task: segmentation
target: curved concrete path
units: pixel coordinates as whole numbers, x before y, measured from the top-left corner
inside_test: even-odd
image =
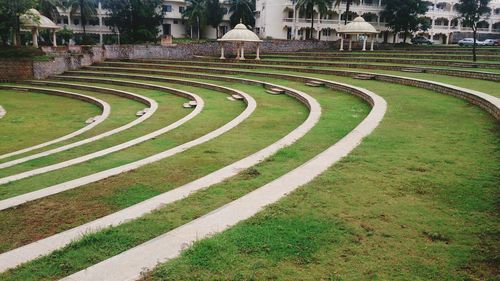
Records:
[[[0,118],[3,118],[6,114],[7,113],[5,109],[0,105]]]
[[[441,93],[461,98],[479,106],[489,112],[495,119],[500,120],[500,99],[482,92],[477,91],[444,83],[421,79],[412,78],[403,76],[364,72],[340,70],[325,70],[296,68],[276,66],[269,67],[279,70],[332,75],[346,76],[351,77],[361,74],[373,75],[374,79],[386,82],[405,85],[427,89]],[[139,66],[142,63],[128,63],[133,71],[152,74],[168,74],[174,76],[195,77],[197,74],[181,73],[172,70],[177,70],[199,72],[209,71],[213,73],[218,73],[227,75],[232,74],[238,75],[245,74],[272,77],[279,77],[286,74],[251,71],[246,70],[244,71],[228,68],[221,67],[217,68],[201,67],[175,65],[155,64],[148,64],[158,67],[171,70],[170,71],[154,69],[134,68],[135,65]],[[87,69],[107,70],[112,69],[119,72],[132,72],[125,67],[123,68],[111,67],[104,67],[94,66]],[[317,78],[312,78],[309,80],[320,80]],[[265,68],[270,66],[261,66]]]
[[[85,234],[96,232],[104,228],[109,227],[116,226],[135,219],[171,203],[189,196],[191,194],[200,190],[205,189],[224,180],[234,176],[246,169],[257,164],[275,153],[279,150],[292,144],[302,137],[314,127],[319,120],[321,115],[321,108],[319,104],[315,99],[304,93],[290,88],[279,86],[289,93],[293,92],[301,97],[301,102],[305,103],[310,110],[308,118],[298,127],[281,139],[267,147],[245,158],[194,181],[117,212],[96,220],[52,236],[7,252],[0,255],[0,272],[34,259],[42,255],[46,255],[69,244],[71,242],[81,238]]]
[[[368,135],[376,128],[386,112],[387,105],[384,99],[371,92],[360,88],[344,85],[363,92],[369,100],[373,107],[368,116],[352,131],[338,142],[296,169],[232,202],[213,211],[208,214],[156,238],[102,262],[67,277],[61,280],[103,280],[112,281],[135,280],[140,278],[143,271],[152,269],[160,263],[165,262],[176,257],[189,245],[198,240],[211,236],[253,216],[267,206],[277,201],[302,186],[306,184],[325,171],[335,163],[347,155],[360,144],[364,137]]]
[[[129,129],[143,122],[151,117],[158,109],[158,105],[156,101],[147,97],[129,92],[107,88],[92,86],[77,85],[68,83],[52,82],[31,82],[37,85],[56,86],[70,88],[81,89],[99,92],[104,92],[110,94],[126,97],[140,102],[148,106],[149,110],[142,116],[129,123],[122,126],[95,136],[73,143],[42,152],[31,155],[0,164],[0,169],[9,167],[38,158],[50,155],[93,142],[98,140]]]
[[[226,93],[237,94],[243,97],[247,105],[246,109],[234,119],[221,127],[196,139],[143,159],[130,163],[93,174],[72,180],[35,191],[0,201],[0,211],[9,208],[31,201],[72,189],[138,168],[156,162],[174,155],[206,142],[219,136],[230,130],[238,125],[250,116],[256,108],[256,103],[254,99],[244,92],[225,87],[212,84],[178,79],[170,79],[183,83],[207,87],[214,89],[220,89]],[[185,117],[166,127],[135,140],[129,141],[126,145],[133,141],[138,143],[164,133],[178,127],[188,121],[201,112],[204,105],[203,100],[198,96],[191,94],[197,103],[195,110]],[[113,146],[105,151],[101,151],[82,157],[50,166],[41,168],[46,170],[40,171],[35,170],[24,173],[0,179],[1,183],[9,182],[7,179],[17,177],[21,178],[30,176],[34,173],[44,173],[48,169],[54,170],[67,167],[69,163],[82,162],[87,161],[90,156],[94,158],[113,149],[120,149]],[[175,90],[174,89],[156,85],[140,83],[150,88]],[[179,89],[174,91],[182,92]],[[123,81],[122,84],[127,82]]]
[[[50,90],[36,87],[18,86],[1,85],[0,89],[6,89],[38,92],[53,95],[63,96],[80,100],[94,104],[101,108],[102,112],[99,118],[94,122],[86,126],[81,129],[69,134],[53,140],[33,146],[12,152],[6,154],[0,155],[0,159],[7,158],[16,155],[24,153],[70,139],[83,133],[93,128],[103,122],[110,114],[111,109],[108,103],[96,98],[89,96],[71,92],[66,91]]]

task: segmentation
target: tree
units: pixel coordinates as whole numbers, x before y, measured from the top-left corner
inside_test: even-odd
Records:
[[[477,58],[476,50],[477,30],[477,25],[480,20],[485,17],[489,16],[491,12],[491,8],[489,6],[490,0],[460,0],[457,6],[457,10],[460,14],[459,18],[460,18],[464,26],[471,27],[473,32],[473,37],[474,41],[472,50],[473,54],[473,61],[476,62]]]
[[[206,5],[206,12],[207,24],[211,26],[216,29],[216,38],[219,38],[219,26],[223,19],[224,13],[222,8],[221,8],[219,0],[207,0]]]
[[[330,9],[331,9],[333,4],[333,0],[298,0],[296,4],[296,10],[305,10],[306,14],[310,15],[311,19],[311,25],[310,38],[308,39],[314,39],[313,31],[314,29],[314,8],[317,7],[321,18],[321,14],[327,13],[326,12]]]
[[[186,20],[187,24],[191,27],[191,37],[193,37],[193,26],[197,26],[197,39],[200,40],[201,36],[201,32],[204,26],[206,26],[207,21],[206,4],[206,0],[187,0],[187,6],[182,15],[182,20]]]
[[[124,43],[137,43],[156,42],[158,37],[158,26],[160,26],[162,21],[162,15],[157,12],[164,0],[108,0],[103,3],[103,7],[109,11],[108,14],[107,22],[116,33],[117,30],[120,34],[120,40]]]
[[[63,9],[65,7],[64,6],[61,0],[39,0],[37,7],[38,11],[43,15],[56,22],[60,16],[59,9]]]
[[[384,9],[381,13],[381,15],[385,20],[388,27],[395,33],[404,32],[404,38],[403,42],[405,43],[408,36],[411,32],[424,31],[428,29],[431,25],[422,17],[428,10],[428,8],[431,3],[427,1],[419,0],[386,0],[386,5]]]
[[[17,46],[21,46],[20,27],[20,16],[26,13],[28,9],[33,8],[36,4],[36,0],[0,0],[0,33],[5,34],[13,33],[13,45]],[[6,37],[5,35],[2,35],[2,41],[4,41]]]
[[[230,14],[231,12],[230,21],[231,27],[235,26],[241,22],[247,26],[255,26],[255,17],[254,13],[255,9],[255,2],[250,0],[230,0]]]
[[[68,0],[65,5],[65,9],[70,9],[70,16],[72,17],[80,13],[82,28],[83,28],[83,32],[86,38],[86,26],[89,18],[95,17],[97,13],[97,9],[98,1],[96,0]]]
[[[351,5],[355,4],[359,5],[361,1],[362,0],[347,0],[346,3],[346,9],[345,14],[346,14],[344,22],[345,25],[347,25],[348,19],[349,14]],[[335,7],[339,7],[340,5],[344,0],[335,0]]]

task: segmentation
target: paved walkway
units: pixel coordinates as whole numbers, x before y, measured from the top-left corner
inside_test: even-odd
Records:
[[[229,93],[242,95],[248,107],[238,116],[223,126],[201,137],[165,151],[134,162],[110,169],[55,185],[35,191],[4,200],[0,201],[0,210],[2,210],[23,204],[24,203],[45,197],[101,180],[118,174],[137,169],[141,167],[164,159],[184,151],[215,138],[235,127],[246,119],[252,114],[256,107],[256,101],[244,92],[212,84],[176,79],[176,81],[189,83],[192,85],[204,85],[213,89],[220,88]],[[143,141],[178,127],[188,121],[201,112],[204,106],[204,102],[199,96],[193,95],[197,104],[196,108],[187,116],[168,126],[160,130],[144,136],[139,140],[132,141]],[[102,154],[108,151],[108,150],[87,155],[85,161],[81,157],[76,159],[72,159],[70,163],[87,161],[91,157],[95,158],[97,153]],[[55,165],[41,168],[55,170],[61,168],[67,167],[69,160]],[[17,179],[32,176],[20,174],[10,177],[0,179],[0,183],[10,182],[9,178],[15,178]],[[167,88],[166,87],[142,83],[151,87],[156,87],[156,89]],[[29,173],[41,173],[47,171],[40,171],[34,170]]]
[[[348,154],[361,143],[362,139],[374,130],[382,119],[386,111],[387,106],[385,100],[371,92],[356,87],[370,97],[373,107],[369,115],[352,131],[338,142],[306,163],[277,179],[242,197],[213,211],[206,215],[156,238],[102,262],[67,277],[61,280],[104,280],[108,281],[119,280],[135,280],[141,277],[141,272],[152,269],[160,263],[178,256],[185,247],[196,241],[220,232],[254,215],[270,204],[275,202],[312,180]]]
[[[0,255],[0,271],[7,269],[36,258],[42,255],[46,255],[69,244],[86,234],[96,232],[107,227],[116,226],[140,217],[173,202],[185,198],[191,194],[200,190],[205,189],[224,180],[234,176],[246,169],[257,164],[281,149],[294,143],[312,129],[319,120],[321,115],[321,108],[319,104],[315,99],[304,93],[293,89],[276,85],[269,84],[282,88],[290,93],[292,92],[301,97],[301,101],[305,103],[310,109],[309,117],[298,127],[281,139],[267,147],[245,158],[212,173],[199,179],[177,188],[112,214],[88,223],[38,241],[13,250]]]
[[[31,155],[0,164],[0,169],[9,167],[38,158],[50,155],[93,142],[98,140],[129,129],[143,122],[151,117],[155,113],[158,108],[157,102],[147,97],[140,95],[124,91],[107,88],[92,86],[77,85],[68,83],[52,82],[32,82],[37,85],[56,86],[70,88],[82,89],[99,92],[103,92],[124,97],[141,102],[149,107],[149,109],[146,114],[125,125],[92,137],[73,143],[42,152]]]
[[[41,88],[25,86],[17,86],[1,85],[0,89],[26,90],[30,91],[62,96],[73,98],[88,102],[99,106],[102,110],[100,117],[94,122],[86,126],[81,129],[69,134],[53,140],[33,146],[12,152],[6,154],[0,155],[0,159],[4,159],[12,156],[17,155],[41,148],[60,142],[70,139],[83,133],[90,130],[104,121],[109,117],[110,113],[110,108],[109,104],[99,99],[89,96],[71,92],[66,91],[50,90]]]

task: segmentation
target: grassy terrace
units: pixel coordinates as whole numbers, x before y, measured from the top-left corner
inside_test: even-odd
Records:
[[[166,92],[105,84],[94,83],[91,85],[120,90],[125,90],[132,93],[140,94],[153,99],[159,104],[158,112],[139,125],[109,137],[59,153],[33,160],[5,169],[0,170],[0,178],[9,175],[21,172],[71,159],[110,147],[140,137],[174,122],[188,114],[191,111],[182,108],[182,103],[188,100]],[[137,118],[135,115],[137,111],[146,108],[144,104],[140,103],[137,105],[126,107],[126,111],[121,107],[112,107],[112,113],[116,115],[117,119],[122,125],[130,122]],[[69,83],[78,85],[83,83],[68,81]],[[71,89],[52,87],[53,88],[70,91]],[[87,91],[76,90],[80,92],[88,94]]]
[[[129,99],[107,94],[102,94],[91,91],[78,90],[56,87],[51,87],[53,89],[78,93],[97,98],[107,102],[111,107],[111,114],[106,120],[91,130],[68,140],[39,149],[0,160],[0,162],[5,162],[50,149],[91,137],[113,129],[119,127],[136,119],[135,113],[145,107],[143,104]],[[36,123],[30,121],[29,125],[34,126],[41,131],[48,133],[52,131],[49,126],[38,122],[37,115],[33,115],[34,110],[43,110],[43,107],[50,106],[58,107],[55,111],[54,117],[58,116],[60,122],[70,121],[72,119],[66,120],[65,109],[72,110],[69,104],[67,108],[65,103],[49,100],[45,100],[45,97],[38,98],[43,105],[32,104],[37,108],[31,108],[30,112],[25,113],[36,119]],[[97,107],[96,110],[89,113],[82,114],[78,112],[73,113],[77,122],[80,127],[84,126],[86,119],[101,114]],[[26,141],[36,142],[39,135],[28,134],[24,133]],[[18,104],[22,102],[28,102],[18,98],[12,100]],[[74,102],[83,103],[72,99],[62,98]],[[61,97],[52,96],[58,101]],[[38,88],[48,88],[50,87],[35,86]],[[33,94],[36,98],[40,94]],[[25,108],[30,108],[28,103]],[[29,87],[31,85],[25,85]]]
[[[221,126],[239,114],[243,107],[242,103],[231,103],[226,98],[226,94],[208,90],[178,85],[175,85],[176,88],[192,92],[198,94],[205,100],[206,104],[203,112],[194,119],[182,126],[166,134],[157,137],[153,140],[145,142],[121,151],[117,152],[79,164],[51,172],[2,185],[0,188],[0,198],[3,199],[28,192],[36,190],[93,173],[135,161],[171,148],[199,137]],[[206,122],[206,120],[211,120],[211,122]],[[181,107],[181,104],[176,105]]]
[[[79,101],[74,99],[37,93],[26,92],[7,90],[0,90],[0,104],[7,110],[7,115],[0,119],[0,154],[3,154],[55,139],[78,130],[85,126],[85,120],[90,117],[100,114],[100,109],[96,106],[86,102]],[[29,137],[34,134],[38,135],[37,138]]]
[[[193,66],[186,61],[159,61],[154,64],[110,63],[101,68],[91,68],[73,75],[149,83],[188,91],[200,95],[206,103],[202,113],[177,129],[144,143],[87,162],[0,186],[0,200],[142,159],[204,135],[228,122],[244,110],[244,102],[226,100],[227,95],[214,90],[156,81],[152,78],[169,77],[216,84],[243,91],[256,99],[257,109],[247,120],[225,134],[181,153],[138,169],[12,208],[0,212],[0,254],[118,211],[190,182],[243,158],[273,143],[300,125],[308,115],[307,107],[286,95],[269,95],[259,86],[215,80],[178,77],[187,74],[206,74],[266,81],[305,92],[317,100],[322,106],[321,120],[303,138],[257,165],[233,177],[135,220],[85,236],[62,249],[1,274],[0,280],[56,280],[105,260],[196,219],[276,179],[309,160],[342,138],[367,116],[371,108],[357,97],[323,87],[309,87],[299,82],[252,74],[252,72],[286,74],[320,78],[365,88],[383,97],[388,102],[388,111],[378,128],[352,153],[313,181],[247,220],[215,236],[197,242],[176,258],[143,274],[143,280],[469,280],[496,280],[498,273],[498,188],[500,180],[500,123],[482,109],[460,99],[420,88],[370,80],[360,80],[340,76],[299,72],[301,68],[341,70],[389,74],[447,83],[500,97],[497,82],[424,73],[329,67],[290,66],[281,71],[272,66],[277,59],[263,61],[256,69],[244,69],[245,63],[226,63],[208,67],[203,60]],[[166,126],[191,112],[180,105],[186,100],[161,91],[101,83],[91,83],[68,79],[66,82],[125,90],[155,99],[160,107],[152,117],[134,128],[84,146],[1,170],[0,177],[56,163],[115,145]],[[95,94],[112,105],[111,121],[100,125],[109,129],[130,122],[144,105],[107,95]],[[157,64],[192,67],[186,70],[162,69]],[[216,69],[238,70],[238,74],[226,75],[215,73]],[[142,80],[124,76],[129,74],[151,76]],[[70,90],[77,93],[93,94],[87,91]],[[3,101],[9,115],[14,114]],[[441,48],[422,48],[426,51]]]
[[[369,107],[356,98],[345,94],[340,94],[324,88],[314,89],[307,88],[301,84],[281,81],[288,86],[301,90],[306,90],[321,103],[324,113],[320,122],[305,138],[263,163],[222,184],[214,186],[187,199],[171,205],[144,218],[111,230],[90,236],[80,243],[75,244],[47,259],[43,259],[5,276],[7,280],[32,276],[32,272],[42,269],[36,277],[50,278],[59,277],[90,265],[89,260],[96,261],[113,255],[130,247],[187,222],[239,197],[299,165],[333,143],[352,129],[365,115]],[[256,144],[263,143],[270,144],[269,137],[286,127],[290,130],[300,124],[292,120],[302,121],[306,113],[302,107],[287,110],[267,108],[271,103],[283,108],[285,101],[291,99],[281,96],[271,96],[266,94],[254,95],[257,100],[259,108],[264,107],[261,111],[235,130],[223,136],[212,143],[208,143],[188,152],[191,156],[203,154],[203,151],[211,151],[215,159],[203,159],[212,165],[220,167],[251,153]],[[68,267],[53,267],[47,268],[47,264],[52,262],[55,257]],[[234,158],[229,162],[214,164],[227,157]],[[222,145],[232,142],[238,143],[238,148]],[[117,241],[121,241],[121,247],[115,247]],[[230,87],[248,87],[235,84]],[[87,239],[99,242],[89,244]],[[283,118],[287,118],[287,125],[282,122]],[[77,253],[78,259],[71,258]],[[197,161],[201,161],[200,157],[196,157]],[[102,251],[95,252],[99,247]],[[222,83],[215,81],[209,81],[215,83]]]
[[[23,233],[23,237],[17,236],[3,242],[0,248],[4,251],[20,245],[80,224],[131,205],[175,187],[184,184],[235,161],[275,141],[300,124],[306,116],[306,109],[294,99],[284,96],[268,96],[261,88],[236,84],[227,86],[244,90],[255,98],[259,107],[248,120],[222,137],[172,157],[125,174],[54,196],[1,213],[2,221],[1,233]],[[203,95],[207,103],[204,112],[184,126],[176,134],[202,133],[202,127],[212,130],[236,116],[244,106],[241,102],[228,102],[222,93]],[[33,222],[40,227],[36,232],[26,230],[32,228]],[[65,207],[69,198],[76,204],[70,208]],[[277,126],[284,118],[288,119],[288,124]],[[54,220],[54,213],[59,213],[59,218]],[[242,143],[241,147],[229,144]],[[223,118],[222,122],[216,122],[218,118]],[[215,106],[218,102],[221,106]],[[165,83],[155,83],[161,85]]]
[[[422,280],[458,280],[492,278],[496,275],[492,263],[498,250],[496,240],[496,199],[490,195],[498,192],[498,137],[500,127],[490,116],[478,108],[455,98],[436,94],[426,90],[371,81],[360,81],[348,78],[329,76],[330,79],[368,88],[383,96],[389,104],[389,110],[380,128],[353,154],[312,183],[250,220],[211,239],[201,241],[177,259],[158,268],[145,279],[196,280],[204,279],[245,280],[255,279],[302,280],[413,280],[417,277]]]
[[[457,86],[484,92],[488,94],[500,97],[500,91],[498,91],[498,82],[475,79],[442,75],[425,73],[410,73],[398,71],[374,70],[371,69],[367,70],[359,70],[348,68],[334,68],[333,70],[337,70],[354,71],[374,73],[397,75],[407,77],[427,80],[445,83]],[[331,77],[330,75],[307,73],[302,73],[299,71],[302,67],[292,66],[285,66],[289,71],[278,70],[274,69],[272,64],[264,64],[260,65],[255,69],[250,69],[238,68],[238,65],[247,65],[244,63],[237,64],[229,63],[220,63],[216,66],[208,68],[219,69],[233,68],[236,70],[241,71],[279,73],[300,74],[304,76],[326,78]],[[198,62],[200,63],[186,65],[186,67],[201,67],[206,69],[203,62]],[[332,70],[331,67],[315,67],[307,66],[302,68],[307,69],[317,69]],[[175,61],[177,65],[182,65],[182,61]],[[137,65],[137,69],[142,66]],[[164,64],[168,64],[167,60]]]

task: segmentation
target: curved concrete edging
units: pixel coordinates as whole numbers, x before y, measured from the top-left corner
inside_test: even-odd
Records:
[[[92,86],[78,85],[65,83],[49,82],[31,82],[36,85],[59,86],[70,88],[89,90],[111,94],[135,100],[147,105],[150,109],[144,115],[125,125],[92,137],[66,145],[42,152],[17,159],[8,162],[0,163],[0,169],[9,167],[38,158],[50,155],[93,142],[120,132],[124,131],[137,125],[150,118],[155,113],[158,108],[158,105],[156,101],[147,97],[129,92],[107,88]]]
[[[0,105],[0,118],[4,117],[6,114],[7,113],[5,109]]]
[[[96,220],[21,247],[10,251],[0,255],[0,272],[54,251],[63,247],[86,234],[96,232],[104,228],[109,227],[116,226],[135,219],[162,207],[167,204],[180,200],[200,190],[205,189],[226,179],[234,176],[244,170],[261,162],[281,149],[294,143],[301,138],[314,127],[319,120],[321,115],[321,107],[315,99],[304,93],[293,89],[272,84],[269,84],[270,87],[280,87],[288,92],[301,97],[300,101],[304,103],[310,110],[308,118],[298,127],[281,139],[261,150],[247,157],[194,181],[117,212]]]
[[[200,113],[204,106],[202,99],[196,95],[184,91],[184,95],[189,96],[196,101],[198,105],[195,110],[183,118],[167,126],[143,136],[128,141],[108,148],[85,155],[61,162],[47,166],[9,176],[0,178],[0,185],[30,177],[64,168],[81,163],[119,151],[138,144],[151,139],[168,132],[182,125],[193,118]],[[179,90],[167,87],[159,86],[156,88],[171,92],[181,92]],[[3,210],[3,204],[12,198],[0,201],[0,210]],[[126,84],[125,82],[121,84]],[[18,197],[14,197],[13,199]]]
[[[100,117],[94,122],[86,126],[81,129],[69,134],[50,141],[26,148],[8,153],[6,154],[0,155],[0,159],[7,158],[16,155],[24,153],[70,139],[83,133],[93,128],[101,123],[109,117],[111,110],[110,105],[104,101],[90,96],[64,91],[44,89],[43,88],[20,86],[0,85],[0,89],[22,90],[60,96],[81,100],[95,105],[99,107],[102,111]]]
[[[242,96],[247,106],[245,110],[235,118],[221,127],[196,139],[143,159],[117,167],[48,187],[0,201],[0,210],[11,208],[25,203],[31,201],[72,189],[91,183],[116,175],[139,168],[148,164],[156,162],[174,155],[206,142],[221,135],[235,127],[245,120],[252,114],[256,107],[256,102],[251,96],[241,91],[225,87],[212,84],[185,80],[177,79],[171,79],[169,80],[192,85],[197,85],[212,89],[219,89],[219,91],[231,94],[237,94]],[[204,105],[203,99],[191,93],[197,103],[196,109],[187,116],[168,126],[157,131],[132,141],[144,141],[153,137],[164,133],[178,127],[188,121],[201,112]],[[182,92],[182,91],[152,84],[138,83],[151,88],[162,89],[168,89],[173,91]],[[69,165],[64,162],[54,165],[49,169],[63,168]],[[19,174],[12,177],[28,177],[31,175],[25,175]],[[120,84],[132,83],[124,81]],[[77,160],[83,163],[83,158]],[[96,153],[103,154],[103,150]],[[72,158],[71,163],[77,161]],[[5,180],[11,177],[7,177],[0,180]],[[89,156],[97,155],[94,153]]]
[[[493,116],[496,120],[500,120],[500,99],[485,93],[439,82],[393,75],[373,73],[369,72],[363,72],[340,70],[326,70],[280,67],[271,67],[277,70],[333,75],[353,77],[359,74],[364,74],[373,75],[375,79],[387,82],[428,89],[441,93],[451,95],[468,101],[481,107]],[[154,64],[155,67],[159,67],[164,69],[202,72],[209,70],[214,73],[225,74],[246,74],[273,77],[279,77],[280,74],[251,71],[242,71],[233,69],[215,68],[206,68],[187,66]],[[186,75],[171,71],[142,69],[143,73],[159,74],[164,73],[168,73],[171,75]],[[91,69],[102,69],[107,70],[111,68],[107,67],[91,67]],[[136,65],[140,65],[140,63],[129,63],[131,67]],[[114,67],[114,71],[122,71],[122,69]],[[140,68],[130,68],[136,71],[141,70]],[[126,68],[122,72],[128,72]],[[311,80],[319,80],[316,77]],[[266,66],[261,67],[265,68]]]
[[[355,129],[339,141],[301,166],[273,181],[247,194],[240,198],[213,211],[208,214],[158,237],[95,265],[64,278],[61,280],[105,280],[110,281],[135,280],[141,277],[141,273],[173,258],[177,257],[186,246],[198,240],[211,236],[253,216],[267,206],[277,201],[295,190],[311,181],[348,154],[361,143],[364,137],[368,136],[378,125],[383,118],[387,108],[385,100],[379,96],[366,90],[344,84],[336,83],[343,87],[362,92],[368,102],[373,105],[371,112]]]

